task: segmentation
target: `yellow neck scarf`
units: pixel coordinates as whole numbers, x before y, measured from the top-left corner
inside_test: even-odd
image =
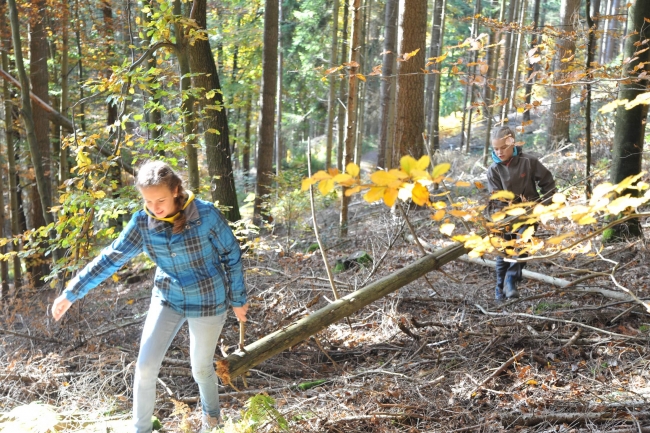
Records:
[[[144,209],[145,213],[149,216],[157,220],[173,223],[178,217],[180,213],[181,212],[179,212],[174,215],[170,217],[159,218],[152,214],[149,210],[145,204]],[[182,210],[185,210],[189,204],[193,201],[194,197],[194,195],[192,191],[188,191],[188,198],[183,207]]]

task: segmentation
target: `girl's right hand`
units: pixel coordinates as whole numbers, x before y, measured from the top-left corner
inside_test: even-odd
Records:
[[[64,293],[58,297],[54,300],[52,307],[52,314],[55,320],[59,321],[64,314],[65,314],[72,304],[72,302],[68,300]]]

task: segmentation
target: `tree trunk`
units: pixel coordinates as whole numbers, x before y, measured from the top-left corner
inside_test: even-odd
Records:
[[[386,151],[388,147],[389,131],[388,123],[391,123],[390,112],[390,108],[392,104],[391,94],[391,90],[395,85],[396,80],[393,76],[395,64],[395,60],[397,29],[398,7],[398,0],[386,0],[384,25],[385,29],[384,40],[382,70],[382,76],[380,88],[379,138],[378,143],[377,168],[387,168],[386,159]]]
[[[332,74],[329,78],[328,109],[326,133],[327,134],[326,149],[326,169],[332,167],[332,158],[334,134],[334,128],[335,110],[338,105],[336,98],[336,75]],[[340,4],[339,0],[334,0],[332,19],[332,32],[330,52],[330,67],[333,68],[337,66],[338,54],[338,20]]]
[[[288,326],[268,335],[245,347],[243,351],[237,351],[218,363],[217,371],[222,380],[227,382],[243,374],[255,366],[288,348],[297,344],[330,325],[350,315],[364,307],[404,286],[456,259],[467,252],[463,245],[456,243],[426,256],[392,274],[385,277],[339,299]]]
[[[153,96],[151,96],[151,108],[145,111],[145,118],[148,124],[147,131],[149,139],[155,142],[154,147],[158,155],[165,155],[164,144],[162,140],[162,113],[159,107],[161,99],[155,96],[157,89],[152,88]],[[155,53],[150,56],[147,62],[150,68],[157,68],[157,58]],[[155,0],[143,0],[143,6],[149,6],[153,11],[155,4]],[[151,14],[141,14],[143,22],[146,23],[151,21]],[[148,47],[151,43],[151,37],[145,31],[145,40]],[[144,92],[143,97],[146,101],[147,92]],[[183,55],[187,56],[186,51]],[[181,72],[181,77],[184,75]]]
[[[501,124],[503,125],[507,120],[507,101],[509,85],[508,85],[511,57],[511,50],[514,33],[510,28],[505,37],[504,52],[504,57],[501,75],[502,83],[500,91],[501,115]],[[511,26],[514,20],[514,15],[518,1],[519,0],[511,0],[508,7],[507,18],[507,22]]]
[[[192,74],[198,74],[193,77],[193,88],[201,89],[201,98],[199,102],[203,112],[204,138],[206,149],[206,155],[212,199],[220,205],[229,208],[223,213],[229,221],[236,221],[241,218],[236,194],[229,142],[229,134],[226,110],[224,106],[217,69],[208,40],[196,39],[189,47],[190,67]],[[206,0],[193,0],[192,17],[200,30],[207,31]]]
[[[476,71],[476,66],[469,66],[468,64],[467,74],[468,79],[466,84],[462,111],[463,112],[461,126],[460,148],[459,151],[462,152],[464,142],[466,142],[466,154],[470,154],[470,147],[473,97],[473,81]],[[471,38],[477,38],[478,34],[478,28],[479,24],[478,19],[481,9],[481,4],[480,0],[474,0],[474,11],[471,30]],[[469,64],[476,64],[478,53],[477,51],[469,51],[468,56],[470,60]],[[467,131],[465,134],[465,130],[466,120],[467,122]],[[469,100],[469,110],[467,106]]]
[[[648,109],[648,105],[641,104],[628,110],[623,106],[617,107],[612,160],[611,179],[612,183],[618,183],[629,176],[640,173],[642,169],[644,139]],[[647,62],[650,62],[650,50],[644,50],[636,46],[639,42],[650,38],[650,27],[643,19],[650,16],[650,2],[644,1],[637,1],[628,9],[628,34],[625,45],[624,58],[636,58],[624,66],[624,73],[630,80],[621,82],[618,96],[619,100],[627,99],[631,101],[646,91],[647,78],[637,78],[640,73],[647,73],[650,69]],[[639,219],[633,219],[631,223],[622,224],[617,231],[618,237],[637,237],[642,234]],[[623,193],[637,194],[638,190],[630,190]],[[634,67],[646,63],[637,71]]]
[[[343,171],[343,164],[345,140],[346,107],[342,104],[345,99],[346,81],[340,79],[339,90],[338,131],[337,160],[337,167],[339,171]],[[344,0],[343,28],[341,42],[341,65],[347,61],[348,52],[345,47],[348,43],[348,24],[350,4],[350,0]]]
[[[548,150],[554,149],[563,141],[570,142],[569,128],[570,124],[571,99],[572,87],[570,83],[569,70],[572,62],[568,61],[562,62],[561,59],[566,59],[575,54],[575,42],[572,36],[558,38],[556,42],[557,50],[553,78],[554,84],[557,86],[552,88],[551,93],[551,106],[549,112],[549,129],[547,145]],[[568,33],[572,30],[573,18],[575,14],[579,13],[580,0],[562,0],[561,13],[561,27],[563,31]]]
[[[60,113],[66,117],[68,116],[69,101],[69,82],[68,78],[69,72],[69,41],[68,37],[69,15],[69,6],[67,0],[62,0],[62,11],[63,15],[62,24],[61,72],[61,94]],[[69,173],[70,169],[68,159],[68,150],[67,146],[63,146],[65,135],[62,127],[59,127],[60,134],[59,139],[60,144],[59,151],[59,184],[61,184],[69,178]]]
[[[523,39],[523,30],[518,32],[516,39],[515,54],[513,63],[509,75],[512,79],[510,83],[510,93],[508,101],[506,105],[507,109],[509,113],[515,105],[515,100],[520,76],[519,66],[521,55],[521,51]],[[521,4],[519,15],[519,28],[523,29],[526,14],[527,0],[520,0]]]
[[[355,145],[357,121],[358,83],[357,75],[359,70],[361,21],[362,12],[361,7],[361,0],[353,0],[352,13],[352,28],[350,42],[348,80],[347,117],[346,128],[345,153],[343,168],[353,161]],[[340,228],[339,226],[340,237],[346,237],[348,233],[348,209],[350,198],[345,195],[346,188],[344,186],[343,190],[340,216]]]
[[[358,115],[357,116],[358,120],[356,132],[354,159],[354,163],[360,166],[361,162],[363,149],[364,127],[366,116],[366,102],[368,90],[368,83],[363,81],[359,83],[360,88],[359,91]],[[366,4],[363,8],[363,15],[362,24],[363,28],[361,38],[360,47],[360,70],[362,73],[369,69],[368,54],[368,47],[370,43],[368,39],[368,29],[370,18],[372,14],[372,0],[366,0]]]
[[[79,0],[75,0],[75,32],[77,49],[78,63],[78,82],[82,84],[84,80],[83,69],[83,55],[81,35],[81,21],[79,13]],[[86,128],[85,109],[85,103],[81,103],[79,109],[81,122],[81,128],[84,132]],[[79,85],[79,96],[80,100],[84,100],[84,87]]]
[[[276,89],[277,93],[276,102],[276,118],[275,141],[275,162],[276,168],[275,175],[280,176],[284,151],[283,150],[282,132],[281,128],[282,124],[282,101],[283,85],[282,81],[283,69],[282,28],[281,30],[282,16],[282,2],[278,0],[278,25],[277,48],[278,52],[277,75],[277,82]]]
[[[441,81],[441,73],[436,73],[434,77],[433,92],[432,118],[430,124],[429,136],[431,141],[431,148],[434,153],[440,149],[439,123],[440,111]],[[434,11],[434,29],[436,32],[436,43],[437,57],[442,56],[442,48],[444,39],[446,4],[446,0],[436,0],[436,8]],[[437,69],[441,69],[439,64]]]
[[[600,0],[586,0],[586,19],[589,30],[587,48],[586,68],[585,69],[587,73],[586,77],[587,85],[586,83],[585,122],[585,146],[586,150],[585,193],[587,198],[590,198],[592,193],[590,176],[591,156],[591,122],[591,101],[592,97],[591,90],[591,84],[589,83],[593,77],[591,71],[593,67],[592,63],[594,60],[596,48],[596,33],[598,25],[598,21],[594,21],[592,17],[592,13],[597,14],[600,8]]]
[[[250,134],[251,128],[252,104],[252,97],[249,93],[246,100],[246,112],[245,116],[244,137],[244,143],[242,151],[242,163],[244,175],[246,178],[248,175],[250,170],[251,138]]]
[[[180,78],[180,89],[182,97],[181,108],[183,119],[183,134],[186,141],[185,150],[187,161],[187,166],[189,181],[189,188],[195,193],[199,193],[200,183],[198,160],[196,120],[194,106],[196,101],[194,97],[190,96],[191,84],[191,78],[189,75],[191,71],[188,53],[188,42],[181,23],[175,25],[176,43],[177,47],[176,54],[179,62]],[[189,8],[183,13],[181,4],[181,0],[174,0],[173,7],[174,15],[179,16],[189,16]]]
[[[530,121],[530,106],[532,99],[533,84],[534,80],[533,74],[538,68],[538,62],[534,63],[529,62],[528,73],[526,80],[525,93],[525,101],[526,107],[522,117],[524,122]],[[538,46],[540,35],[537,34],[537,31],[539,23],[540,10],[541,0],[535,0],[534,6],[533,23],[533,30],[531,38],[530,48],[532,49]]]
[[[19,190],[18,190],[15,153],[14,145],[18,140],[14,140],[16,132],[13,128],[14,120],[14,107],[12,103],[12,93],[10,89],[8,81],[4,80],[3,85],[3,94],[5,117],[4,116],[5,128],[5,136],[7,149],[8,177],[11,220],[11,234],[15,237],[21,233],[20,226],[20,214],[18,198]],[[11,36],[10,29],[6,27],[3,21],[0,25],[0,37],[2,45],[0,54],[2,62],[2,68],[9,71],[9,66],[8,53],[11,48]],[[22,284],[22,272],[20,260],[17,254],[20,251],[20,241],[13,244],[13,250],[16,254],[13,258],[14,288],[15,292],[19,290]],[[0,0],[0,9],[4,10],[5,0]]]
[[[278,0],[266,0],[264,12],[264,40],[261,109],[259,125],[257,159],[257,177],[254,210],[254,223],[260,227],[262,218],[266,213],[262,208],[263,202],[267,200],[272,182],[272,170],[273,158],[275,102],[277,87],[278,50],[278,30],[279,4]]]
[[[39,145],[36,136],[31,102],[30,97],[28,77],[26,73],[22,55],[22,47],[20,34],[18,14],[15,0],[8,0],[9,12],[16,65],[22,87],[21,91],[22,113],[32,163],[38,191],[40,199],[39,203],[45,225],[53,222],[53,218],[48,211],[51,206],[50,197],[50,188],[48,179],[45,174],[46,169],[40,152]]]
[[[609,26],[606,41],[606,48],[604,64],[613,61],[618,54],[619,46],[618,40],[623,39],[619,33],[621,25],[620,24],[616,17],[621,11],[620,4],[621,6],[621,0],[612,0],[611,8],[608,14],[615,16],[609,20]]]
[[[424,113],[424,76],[421,72],[425,64],[426,36],[427,0],[400,0],[399,23],[399,52],[402,57],[419,51],[406,61],[399,61],[397,69],[396,122],[392,162],[394,166],[398,165],[401,156],[410,155],[416,159],[420,158],[423,153]]]
[[[484,166],[487,166],[491,148],[491,132],[493,120],[493,107],[489,107],[493,104],[495,84],[497,75],[497,66],[498,48],[495,49],[494,45],[496,42],[496,31],[491,28],[489,36],[488,44],[491,48],[487,48],[487,57],[486,61],[489,67],[484,94],[484,100],[485,104],[484,111],[486,119],[486,128],[482,161]]]

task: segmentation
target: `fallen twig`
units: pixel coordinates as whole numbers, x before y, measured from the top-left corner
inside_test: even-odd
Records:
[[[517,361],[524,355],[525,351],[521,349],[521,351],[514,355],[501,365],[500,367],[487,377],[478,383],[476,387],[469,393],[470,397],[484,385],[492,379],[498,376],[502,373],[515,362]]]

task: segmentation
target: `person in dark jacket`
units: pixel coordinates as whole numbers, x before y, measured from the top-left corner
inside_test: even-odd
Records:
[[[491,194],[497,191],[504,190],[514,193],[515,197],[514,202],[540,202],[548,205],[556,191],[555,182],[552,174],[536,157],[523,152],[521,147],[515,145],[515,132],[510,128],[505,126],[496,130],[492,139],[492,155],[493,163],[488,170],[488,188]],[[506,261],[499,255],[496,261],[497,284],[495,290],[495,297],[497,301],[513,298],[518,298],[517,284],[522,278],[522,272],[526,262]],[[492,214],[505,206],[503,202],[492,199],[487,205],[488,213]],[[504,238],[509,241],[522,233],[528,226],[522,226],[514,233],[505,233]]]
[[[144,252],[157,264],[150,307],[144,325],[134,378],[133,412],[134,420],[132,431],[136,433],[151,433],[156,392],[156,382],[165,353],[184,322],[188,322],[190,338],[190,357],[193,376],[198,385],[201,398],[203,433],[221,425],[219,397],[213,359],[219,336],[225,320],[227,308],[231,306],[239,322],[245,322],[248,305],[239,244],[223,215],[212,203],[195,198],[191,191],[185,191],[180,178],[166,163],[150,160],[139,169],[136,184],[143,200],[143,209],[137,211],[115,241],[102,250],[100,254],[70,281],[66,289],[53,303],[52,312],[54,319],[59,321],[73,303],[114,273],[132,258]]]

